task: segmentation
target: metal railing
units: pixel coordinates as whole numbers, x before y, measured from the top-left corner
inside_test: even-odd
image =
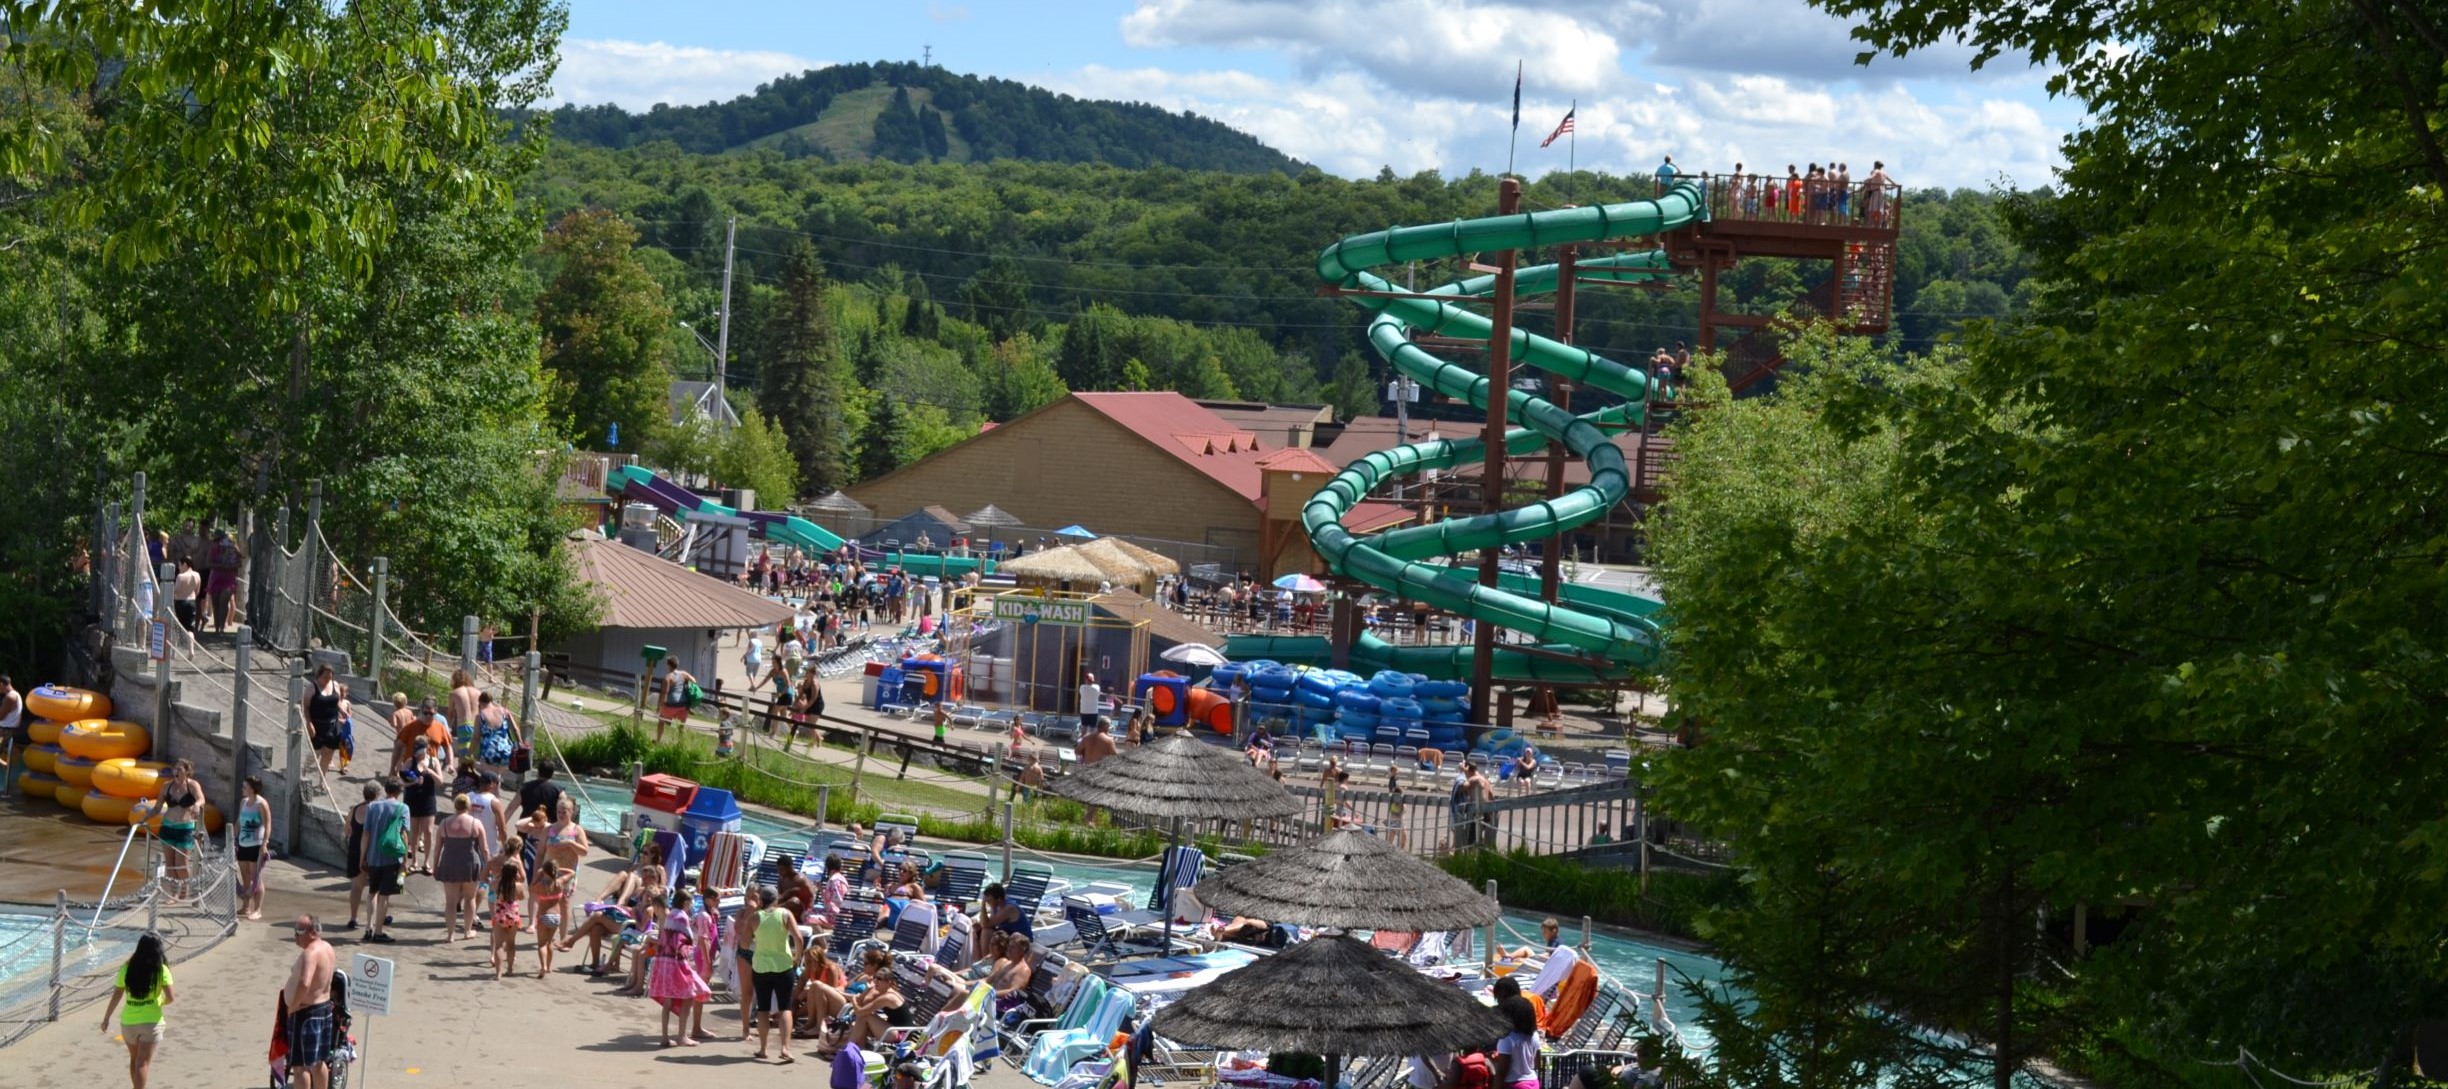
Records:
[[[137,862],[146,877],[134,891],[82,902],[59,892],[42,916],[42,924],[0,945],[0,964],[41,966],[43,985],[22,991],[0,1010],[0,1049],[16,1042],[73,1009],[110,994],[118,969],[136,937],[149,932],[160,936],[172,965],[194,958],[235,933],[238,919],[238,868],[234,860],[234,827],[225,829],[221,842],[203,837],[189,859],[190,877],[184,880],[166,877],[159,844],[140,827],[131,829],[132,842],[145,846]]]

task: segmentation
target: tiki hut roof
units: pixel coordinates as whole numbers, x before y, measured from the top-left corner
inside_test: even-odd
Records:
[[[1498,906],[1464,882],[1370,834],[1346,829],[1294,848],[1274,851],[1259,859],[1222,869],[1196,885],[1198,901],[1221,913],[1317,927],[1358,928],[1426,932],[1484,926],[1497,920]]]
[[[1299,811],[1300,805],[1279,783],[1253,767],[1239,751],[1203,742],[1184,732],[1128,749],[1064,776],[1052,788],[1056,793],[1083,803],[1149,818],[1228,819],[1289,817]]]
[[[1509,1031],[1504,1016],[1458,987],[1438,981],[1352,937],[1329,934],[1309,940],[1235,970],[1193,990],[1155,1015],[1151,1027],[1166,1038],[1193,1045],[1309,1052],[1339,1056],[1400,1056],[1449,1053],[1498,1040]]]

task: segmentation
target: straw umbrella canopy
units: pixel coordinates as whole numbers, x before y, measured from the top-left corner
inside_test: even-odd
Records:
[[[1153,1017],[1151,1027],[1169,1039],[1203,1046],[1313,1052],[1329,1056],[1400,1056],[1450,1053],[1496,1040],[1510,1031],[1505,1016],[1458,987],[1438,981],[1350,936],[1330,934],[1315,937],[1228,973],[1191,991]]]
[[[1107,572],[1110,580],[1118,585],[1128,585],[1139,589],[1142,594],[1153,598],[1155,594],[1155,582],[1159,572],[1122,548],[1109,537],[1070,547],[1077,553]]]
[[[807,505],[809,509],[829,513],[862,514],[871,513],[870,509],[842,491],[837,489]]]
[[[1484,926],[1497,921],[1498,906],[1468,884],[1368,833],[1345,829],[1292,849],[1271,852],[1262,858],[1227,868],[1200,882],[1193,890],[1200,903],[1221,913],[1319,927],[1426,932]]]
[[[1064,776],[1049,787],[1057,794],[1088,805],[1172,822],[1172,844],[1179,846],[1183,820],[1276,818],[1296,815],[1302,807],[1278,782],[1258,770],[1238,751],[1201,742],[1186,731],[1122,751]],[[1164,942],[1170,948],[1173,910],[1164,910]]]
[[[1180,565],[1174,560],[1160,553],[1117,537],[1100,538],[1100,543],[1108,544],[1136,560],[1159,576],[1172,576],[1181,574]]]
[[[1272,778],[1259,771],[1238,751],[1200,741],[1186,732],[1130,748],[1065,775],[1050,787],[1054,792],[1082,803],[1150,818],[1180,820],[1230,820],[1290,817],[1301,811],[1300,803]]]
[[[973,527],[988,528],[1010,528],[1024,525],[1022,520],[990,503],[982,508],[965,516],[964,520]]]
[[[1021,582],[1051,585],[1073,583],[1095,586],[1109,580],[1111,576],[1105,570],[1070,548],[1057,548],[1033,553],[1002,564],[997,568],[998,573],[1010,576]]]

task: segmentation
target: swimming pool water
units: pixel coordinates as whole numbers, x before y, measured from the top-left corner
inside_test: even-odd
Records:
[[[580,825],[593,835],[613,836],[621,833],[620,823],[631,807],[632,788],[626,784],[607,780],[583,779],[573,784],[565,784],[565,790],[578,801]],[[805,820],[791,823],[773,819],[755,811],[742,810],[741,830],[769,842],[781,839],[796,844],[813,836],[814,824]]]
[[[0,1020],[15,1019],[13,1012],[22,1003],[42,1001],[50,980],[52,942],[49,912],[0,905]],[[137,932],[103,927],[89,937],[83,924],[73,922],[67,929],[62,966],[62,980],[71,981],[88,974],[115,970],[131,952],[138,936]]]

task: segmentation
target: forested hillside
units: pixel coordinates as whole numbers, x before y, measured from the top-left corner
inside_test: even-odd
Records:
[[[1379,227],[1487,214],[1496,202],[1493,176],[1344,179],[1321,173],[1243,174],[1010,161],[970,165],[828,164],[765,152],[707,157],[660,142],[624,151],[558,145],[528,184],[527,199],[550,216],[585,207],[617,213],[636,227],[642,265],[661,285],[675,318],[710,332],[717,309],[726,218],[739,217],[730,375],[735,390],[759,391],[776,358],[777,315],[789,310],[790,256],[803,245],[828,317],[820,352],[850,407],[827,444],[801,434],[802,449],[837,448],[803,458],[802,491],[823,489],[889,468],[1077,388],[1168,388],[1199,396],[1333,403],[1342,415],[1377,412],[1383,365],[1362,350],[1363,310],[1316,294],[1315,253],[1339,236]],[[1929,189],[1908,195],[1899,257],[1898,322],[1889,347],[1925,347],[1972,319],[2002,315],[2021,304],[2027,265],[2001,229],[1997,197]],[[1680,281],[1666,286],[1585,291],[1576,340],[1624,361],[1693,339],[1696,286]],[[1818,269],[1759,260],[1740,267],[1725,286],[1736,304],[1769,310],[1811,287]],[[1527,188],[1531,208],[1646,196],[1651,180],[1586,174],[1542,179]],[[705,374],[712,356],[675,325],[663,342],[676,372]],[[1421,265],[1415,278],[1423,287],[1453,277],[1456,267]],[[888,401],[895,417],[870,439],[872,412]],[[1524,325],[1546,332],[1546,314],[1525,312]]]
[[[778,78],[728,102],[657,106],[634,114],[615,105],[563,106],[551,113],[557,139],[608,148],[628,148],[664,139],[698,154],[767,147],[788,157],[847,162],[978,162],[1006,159],[1244,172],[1297,172],[1303,165],[1222,122],[1143,104],[1079,99],[1008,80],[973,76],[910,63],[841,64]]]

